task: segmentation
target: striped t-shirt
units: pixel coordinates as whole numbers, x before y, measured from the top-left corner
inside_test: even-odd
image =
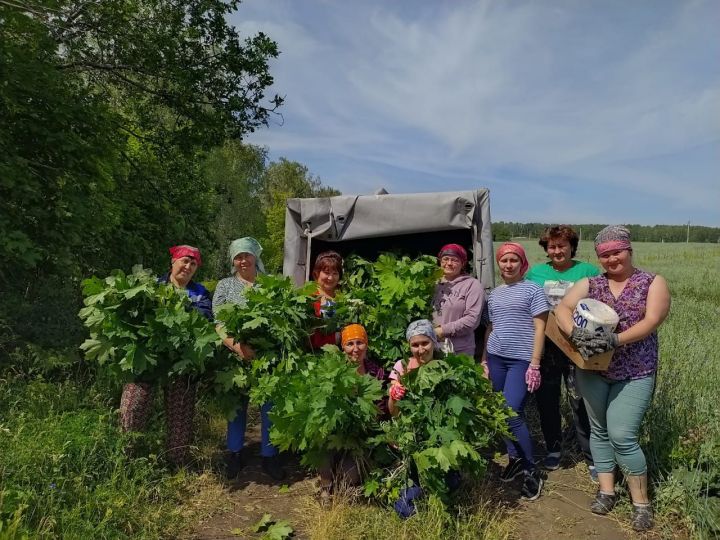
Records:
[[[492,331],[489,337],[487,347],[488,353],[529,362],[533,352],[534,330],[533,317],[541,314],[550,310],[550,306],[542,288],[535,283],[525,280],[508,285],[502,285],[496,288],[490,293],[483,316],[484,321],[492,322]]]

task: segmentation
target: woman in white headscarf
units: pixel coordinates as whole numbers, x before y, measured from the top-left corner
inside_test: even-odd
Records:
[[[258,241],[251,237],[243,237],[233,241],[228,250],[232,275],[219,281],[213,299],[213,312],[217,313],[219,307],[227,303],[237,304],[242,307],[246,305],[245,293],[247,289],[254,286],[257,275],[265,272],[261,258],[262,248]],[[234,479],[243,467],[242,452],[244,445],[247,420],[247,398],[245,397],[238,408],[235,419],[227,423],[227,442],[228,454],[226,474],[229,479]],[[271,424],[268,415],[272,403],[264,403],[261,408],[261,453],[263,470],[275,480],[283,480],[285,473],[280,463],[277,449],[270,443],[269,434]],[[248,345],[236,342],[231,335],[222,340],[226,346],[241,358],[250,361],[255,353]]]

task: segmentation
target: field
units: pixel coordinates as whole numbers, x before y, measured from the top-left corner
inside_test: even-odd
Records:
[[[59,353],[35,349],[18,352],[0,370],[0,540],[25,537],[108,538],[172,538],[191,534],[199,522],[226,509],[234,497],[222,479],[220,461],[224,432],[223,420],[202,399],[199,407],[196,464],[192,470],[170,471],[162,455],[162,418],[155,417],[149,434],[135,438],[131,454],[125,451],[127,440],[115,428],[120,389],[92,372],[72,353]],[[720,533],[720,353],[720,246],[708,244],[640,244],[635,244],[635,262],[638,267],[662,274],[669,282],[673,303],[670,316],[660,330],[661,356],[656,395],[643,428],[643,445],[649,460],[658,524],[652,538],[712,538]],[[521,538],[523,511],[498,502],[492,482],[467,489],[460,511],[449,513],[432,500],[418,516],[402,523],[391,510],[366,505],[341,497],[331,509],[320,508],[309,495],[297,496],[294,504],[302,509],[301,517],[290,523],[305,538]],[[535,240],[521,240],[529,252],[531,263],[542,261],[544,256]],[[589,243],[584,243],[578,257],[595,263]],[[245,525],[237,525],[236,537],[253,536]],[[620,508],[620,520],[628,521]]]

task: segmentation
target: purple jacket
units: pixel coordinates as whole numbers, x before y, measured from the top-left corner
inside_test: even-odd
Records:
[[[485,298],[484,290],[480,282],[471,275],[463,274],[451,281],[447,281],[443,278],[436,286],[433,298],[433,323],[437,326],[441,326],[446,337],[450,338],[455,352],[474,355],[475,349],[475,339],[474,332],[479,324]]]

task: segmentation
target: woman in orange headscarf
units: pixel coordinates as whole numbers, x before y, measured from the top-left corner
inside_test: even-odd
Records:
[[[387,381],[384,369],[368,357],[368,337],[365,328],[359,324],[351,324],[343,328],[341,335],[341,344],[348,360],[357,366],[357,372],[361,375],[367,375],[383,382],[383,386]],[[361,479],[359,470],[356,461],[352,456],[342,453],[335,453],[329,456],[325,464],[318,469],[320,480],[320,496],[323,501],[328,499],[334,487],[340,482],[350,486],[359,484]],[[378,417],[385,420],[389,417],[387,402],[387,396],[376,403],[378,410]]]

